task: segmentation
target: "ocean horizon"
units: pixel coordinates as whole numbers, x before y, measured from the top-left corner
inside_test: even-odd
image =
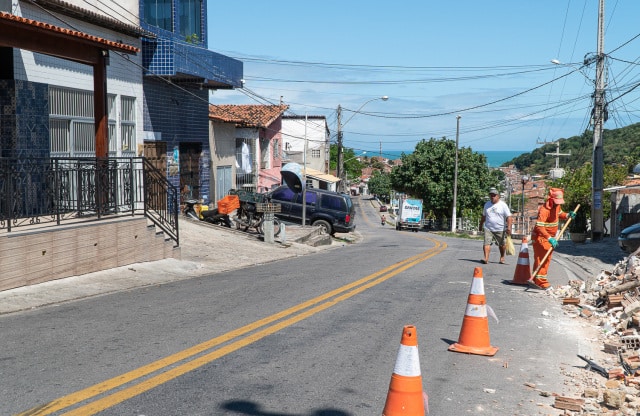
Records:
[[[496,168],[509,161],[525,153],[529,153],[527,151],[507,150],[503,150],[499,151],[474,151],[486,155],[488,167]],[[409,154],[413,153],[413,150],[387,150],[382,153],[382,157],[390,159],[399,159],[402,153]],[[366,154],[371,157],[377,156],[380,154],[373,152]]]

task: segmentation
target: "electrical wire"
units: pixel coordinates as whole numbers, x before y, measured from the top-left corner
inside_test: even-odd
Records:
[[[478,67],[416,67],[393,65],[354,65],[333,63],[280,60],[245,57],[243,61],[282,65],[303,66],[343,70],[392,73],[409,73],[443,71],[450,73],[458,73],[485,72],[474,75],[411,78],[394,80],[384,79],[369,81],[343,81],[286,79],[271,77],[246,77],[257,82],[309,83],[342,85],[397,84],[421,84],[493,79],[502,77],[533,73],[541,73],[549,70],[548,66],[500,66]],[[502,111],[496,105],[539,89],[562,79],[566,83],[566,79],[573,71],[541,84],[512,95],[489,102],[452,111],[432,113],[395,113],[359,112],[363,115],[376,118],[406,120],[439,117],[465,112],[478,114],[480,109],[488,113]],[[512,126],[514,130],[527,123],[526,116],[518,118],[502,120],[488,123],[484,126],[469,126],[463,130],[467,133]],[[566,114],[576,109],[581,99],[568,100],[574,107],[570,110],[564,104],[549,105],[551,99],[547,98],[546,111],[556,109],[552,116],[539,117],[544,121],[554,119],[559,115]],[[275,100],[264,96],[254,90],[245,87],[236,90],[251,100],[263,105],[274,105]],[[169,85],[210,104],[209,101],[164,77],[153,74]],[[621,98],[627,96],[638,87],[637,83],[631,83],[627,91],[608,103],[616,102],[621,107],[613,106],[610,110],[625,108]],[[332,125],[335,112],[332,108],[299,103],[307,107],[331,112],[331,117],[327,119],[328,125]],[[201,62],[196,61],[189,56],[181,56],[191,65],[209,73],[211,69],[203,66]],[[394,134],[377,135],[381,137],[394,137],[424,135],[423,133],[400,133]],[[629,44],[640,36],[639,34],[612,51],[616,51]],[[149,71],[133,61],[126,60],[147,73]],[[371,133],[350,132],[349,134],[371,136]],[[99,0],[98,1],[113,12],[123,16]],[[51,15],[73,28],[73,26],[47,11]],[[539,115],[540,111],[531,111],[527,115]],[[613,79],[618,91],[625,87],[617,86],[617,80]],[[218,71],[220,76],[224,81],[224,71]],[[638,62],[627,62],[631,65],[637,66]],[[292,110],[287,110],[287,114],[295,114]],[[630,115],[632,109],[624,112]],[[522,108],[532,108],[531,104]],[[106,15],[112,15],[101,9]],[[626,74],[631,74],[630,68]]]

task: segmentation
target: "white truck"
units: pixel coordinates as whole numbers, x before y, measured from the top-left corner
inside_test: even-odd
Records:
[[[404,198],[400,198],[398,206],[398,214],[396,220],[396,230],[400,231],[404,229],[409,229],[415,232],[418,231],[422,224],[422,209],[423,203],[422,199]]]

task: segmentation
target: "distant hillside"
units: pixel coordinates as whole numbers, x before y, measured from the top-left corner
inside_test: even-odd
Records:
[[[603,146],[604,164],[610,164],[625,163],[631,169],[640,162],[640,122],[626,127],[610,130],[605,129],[603,135]],[[579,167],[592,160],[593,150],[593,131],[587,131],[581,135],[565,139],[559,139],[560,146],[559,153],[568,153],[572,155],[559,157],[559,167],[569,170]],[[545,173],[555,167],[556,157],[546,153],[556,153],[556,143],[549,143],[529,153],[525,153],[510,161],[503,164],[503,166],[514,165],[520,170],[529,173]]]

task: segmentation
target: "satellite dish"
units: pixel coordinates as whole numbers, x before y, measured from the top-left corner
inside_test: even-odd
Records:
[[[640,164],[637,164],[633,169],[633,173],[636,174],[640,174]]]
[[[282,167],[281,171],[281,175],[285,183],[290,189],[296,193],[298,193],[302,191],[306,185],[303,180],[302,175],[302,167],[297,163],[288,163]]]

